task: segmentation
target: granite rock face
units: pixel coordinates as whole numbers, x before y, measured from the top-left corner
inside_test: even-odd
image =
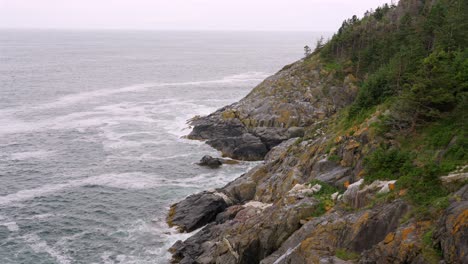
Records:
[[[190,232],[201,227],[214,220],[215,220],[217,214],[223,211],[227,208],[230,203],[229,199],[224,194],[216,192],[203,192],[197,194],[191,195],[182,201],[171,206],[167,221],[170,226],[177,226],[181,232]]]
[[[307,63],[300,61],[286,67],[254,88],[252,92],[238,102],[222,108],[208,116],[194,118],[191,122],[193,130],[188,137],[192,139],[205,140],[207,144],[221,151],[224,155],[235,159],[248,160],[262,160],[267,152],[280,143],[290,138],[304,136],[304,128],[326,119],[339,109],[346,106],[352,102],[357,92],[354,76],[350,75],[339,86],[334,82],[333,73],[324,71],[318,59]]]

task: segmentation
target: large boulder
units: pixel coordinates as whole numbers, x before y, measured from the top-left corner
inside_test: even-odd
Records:
[[[218,213],[223,211],[232,203],[225,194],[218,192],[210,192],[206,191],[198,194],[191,195],[182,201],[171,206],[169,214],[167,218],[167,222],[171,227],[175,226],[182,232],[190,232],[199,228],[215,220]]]

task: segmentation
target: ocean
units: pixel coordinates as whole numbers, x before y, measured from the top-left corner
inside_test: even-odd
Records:
[[[240,99],[265,78],[302,57],[304,45],[313,46],[321,34],[308,32],[205,32],[0,30],[0,263],[62,264],[79,263],[168,263],[170,255],[166,250],[177,240],[186,238],[191,234],[180,234],[166,226],[165,217],[170,205],[195,192],[223,186],[257,164],[253,162],[242,162],[237,165],[223,165],[219,170],[199,167],[196,163],[204,155],[220,156],[218,152],[201,142],[188,140],[182,137],[191,131],[186,121],[195,115],[204,115]]]

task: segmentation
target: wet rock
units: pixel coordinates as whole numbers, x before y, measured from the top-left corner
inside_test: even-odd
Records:
[[[203,166],[212,167],[210,168],[215,168],[219,167],[223,164],[221,160],[217,158],[214,158],[208,155],[206,155],[202,157],[202,158],[198,164],[198,165]]]
[[[208,192],[206,191],[198,194],[191,195],[182,201],[171,206],[167,221],[170,226],[175,226],[182,232],[190,232],[203,226],[215,220],[217,214],[225,210],[231,202],[225,194],[216,192]]]

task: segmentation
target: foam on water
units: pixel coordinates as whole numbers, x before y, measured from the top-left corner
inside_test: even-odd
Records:
[[[46,158],[54,154],[56,152],[52,151],[39,150],[37,151],[33,151],[19,152],[10,154],[10,159],[17,160],[22,160],[35,158],[33,159],[41,159]]]
[[[6,227],[7,227],[7,229],[11,232],[15,232],[19,231],[20,228],[19,227],[16,222],[7,222],[5,223],[0,223],[0,225],[2,225]]]
[[[30,246],[35,252],[39,253],[44,252],[55,258],[60,264],[68,264],[72,263],[69,257],[50,246],[38,236],[35,234],[29,234],[23,237],[23,238]]]

